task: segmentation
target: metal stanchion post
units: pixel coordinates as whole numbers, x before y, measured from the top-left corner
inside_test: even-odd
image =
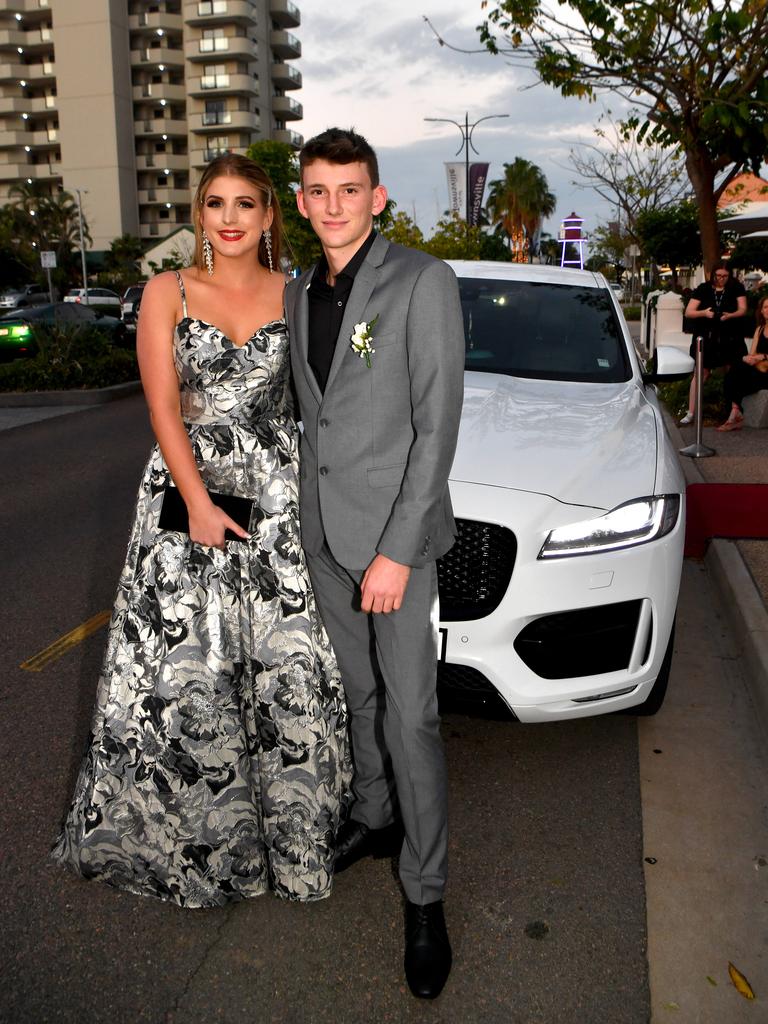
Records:
[[[712,456],[716,454],[716,450],[702,443],[703,395],[703,338],[699,335],[696,339],[696,349],[695,372],[696,381],[695,408],[696,439],[694,443],[679,450],[681,455],[693,458],[703,458]]]

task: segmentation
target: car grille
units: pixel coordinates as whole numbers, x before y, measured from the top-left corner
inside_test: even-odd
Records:
[[[590,608],[562,612],[538,618],[527,625],[518,635],[514,643],[515,650],[526,665],[541,678],[558,679],[595,675],[628,668],[634,643],[642,600],[634,600]]]
[[[440,617],[442,621],[458,621],[475,620],[491,614],[503,599],[510,581],[515,561],[517,545],[515,535],[508,528],[494,524],[464,519],[457,519],[458,537],[453,547],[437,562],[438,582],[440,601]]]
[[[495,718],[516,718],[489,680],[479,671],[469,666],[449,663],[439,663],[437,671],[437,690],[441,712],[455,711],[472,713]]]

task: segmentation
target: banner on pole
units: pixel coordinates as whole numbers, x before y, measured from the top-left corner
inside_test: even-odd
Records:
[[[456,213],[465,219],[466,215],[465,180],[465,164],[461,162],[446,162],[445,164],[448,187],[448,195],[449,199],[448,208],[451,213]]]
[[[469,168],[470,212],[470,226],[478,226],[480,219],[480,212],[482,207],[484,191],[488,173],[489,163],[472,163]]]
[[[449,210],[466,220],[467,214],[466,183],[466,165],[462,162],[445,162],[448,187],[449,203]],[[488,163],[472,163],[469,167],[469,182],[470,198],[469,221],[470,226],[477,226],[479,222],[489,165]]]

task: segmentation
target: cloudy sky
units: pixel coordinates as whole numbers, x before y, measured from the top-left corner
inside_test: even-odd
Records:
[[[361,0],[344,7],[319,0],[303,0],[300,5],[302,24],[298,30],[304,54],[298,64],[303,76],[304,120],[295,125],[307,138],[332,124],[356,127],[377,149],[384,183],[400,209],[414,216],[422,229],[429,231],[449,202],[443,162],[455,159],[462,137],[456,126],[424,123],[425,117],[443,117],[462,122],[467,111],[471,123],[489,114],[509,114],[507,120],[491,120],[478,127],[472,138],[482,160],[490,162],[489,180],[502,176],[504,163],[521,156],[540,165],[557,199],[557,209],[544,228],[556,237],[561,219],[574,209],[585,218],[587,230],[612,217],[610,209],[591,191],[573,187],[574,172],[568,167],[568,151],[580,142],[594,142],[594,129],[604,105],[565,98],[548,86],[534,85],[531,74],[511,67],[502,57],[483,54],[464,55],[440,46],[421,16],[428,16],[444,39],[467,50],[480,47],[475,27],[482,19],[480,0],[441,0]]]

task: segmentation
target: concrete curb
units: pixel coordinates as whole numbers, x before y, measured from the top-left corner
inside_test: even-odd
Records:
[[[98,389],[82,390],[38,391],[0,393],[0,408],[26,408],[52,406],[90,406],[108,403],[139,392],[143,389],[139,380]]]
[[[705,563],[723,600],[725,614],[736,640],[739,654],[743,655],[748,685],[764,732],[768,735],[768,613],[735,541],[716,539],[711,540],[705,558]]]
[[[739,654],[743,656],[747,681],[760,724],[768,737],[768,611],[746,563],[735,541],[716,538],[710,541],[704,560],[722,600],[724,611],[735,637]],[[680,460],[687,483],[706,482],[694,459],[682,456]],[[665,425],[672,440],[678,450],[686,444],[675,422],[664,408]]]

